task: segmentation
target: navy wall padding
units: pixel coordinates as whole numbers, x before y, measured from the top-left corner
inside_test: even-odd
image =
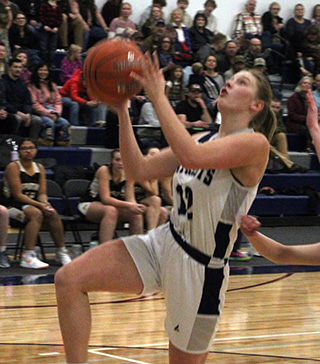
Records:
[[[104,145],[105,133],[105,128],[95,127],[88,127],[87,130],[87,135],[86,144],[89,145],[97,145],[102,146]]]
[[[258,195],[255,200],[248,214],[260,216],[274,216],[283,215],[287,216],[298,215],[310,215],[309,204],[309,196],[298,196],[276,195],[272,196]],[[320,210],[318,205],[318,214]]]
[[[57,165],[73,165],[90,166],[92,153],[91,149],[86,149],[88,148],[83,149],[70,147],[39,147],[38,149],[37,158],[55,158],[57,162]]]
[[[288,150],[291,151],[303,151],[303,142],[301,136],[295,133],[286,133],[287,137],[288,145]]]
[[[320,169],[319,161],[317,156],[316,154],[312,154],[311,157],[310,165],[310,169],[319,171]]]
[[[264,174],[259,186],[259,189],[263,187],[271,187],[276,190],[281,189],[292,189],[298,186],[312,186],[318,191],[320,191],[320,172],[314,172],[312,173],[300,173],[286,174],[282,173],[276,174],[267,174],[269,173]]]

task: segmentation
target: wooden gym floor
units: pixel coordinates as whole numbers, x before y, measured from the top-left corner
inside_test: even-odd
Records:
[[[206,363],[243,364],[258,364],[265,363],[286,364],[315,363],[320,362],[319,344],[320,340],[320,267],[300,267],[267,265],[263,257],[248,262],[232,264],[230,281],[225,306],[216,338]],[[0,274],[0,364],[61,364],[65,362],[61,337],[58,324],[53,275],[37,271],[21,277]],[[138,363],[143,364],[168,364],[167,349],[167,337],[163,325],[165,314],[164,301],[161,294],[145,297],[104,293],[90,294],[93,323],[89,352],[89,363],[100,364]],[[297,237],[295,230],[289,229],[289,233]],[[301,239],[307,239],[300,231]]]

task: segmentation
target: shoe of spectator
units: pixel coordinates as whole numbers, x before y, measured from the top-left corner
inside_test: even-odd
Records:
[[[37,143],[40,146],[45,146],[50,147],[54,145],[54,141],[52,140],[40,138],[38,138]]]
[[[10,268],[10,265],[9,260],[7,256],[7,252],[5,251],[1,252],[0,253],[0,268]]]
[[[39,260],[34,252],[26,256],[26,254],[24,254],[20,263],[20,266],[24,268],[39,269],[45,269],[49,267],[49,264],[46,263]]]
[[[60,265],[65,265],[71,262],[71,259],[69,255],[68,254],[67,249],[63,249],[65,250],[57,250],[56,253],[56,259],[57,263],[62,264]]]
[[[65,147],[70,147],[71,145],[71,141],[69,140],[59,140],[61,141],[56,141],[55,144],[56,146]]]
[[[103,127],[106,126],[106,121],[104,120],[99,120],[95,122],[95,126],[99,127]]]
[[[248,255],[239,251],[232,251],[232,252],[229,259],[231,260],[238,261],[247,261],[251,259],[251,256]]]
[[[306,173],[308,170],[308,168],[306,168],[297,164],[294,163],[289,169],[289,167],[285,167],[280,171],[283,173]]]

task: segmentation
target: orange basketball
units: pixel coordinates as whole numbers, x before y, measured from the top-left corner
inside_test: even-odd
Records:
[[[143,54],[135,44],[135,43],[124,40],[112,39],[101,41],[91,48],[87,55],[84,65],[84,78],[87,84],[88,91],[94,98],[107,104],[112,105],[119,101],[130,98],[141,90],[140,84],[129,76],[131,72],[141,73],[141,59]]]

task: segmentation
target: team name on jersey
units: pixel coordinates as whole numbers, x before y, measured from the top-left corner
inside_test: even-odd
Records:
[[[195,177],[200,181],[206,185],[208,186],[211,184],[215,170],[213,169],[185,169],[184,167],[180,166],[179,166],[176,171],[176,173],[182,174]]]

